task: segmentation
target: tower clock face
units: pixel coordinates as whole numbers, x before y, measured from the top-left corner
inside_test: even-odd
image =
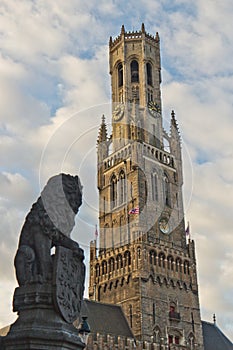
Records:
[[[159,224],[159,228],[161,232],[165,234],[169,234],[170,233],[170,229],[168,221],[168,219],[163,217],[163,218],[160,219]]]
[[[113,119],[114,121],[118,121],[121,120],[124,114],[124,104],[120,104],[116,105],[116,106],[113,112]]]
[[[149,103],[148,101],[148,109],[150,114],[154,117],[159,117],[161,112],[160,106],[156,103],[154,101],[150,101]]]

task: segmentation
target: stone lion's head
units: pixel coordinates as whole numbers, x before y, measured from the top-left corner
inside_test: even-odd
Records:
[[[51,235],[58,231],[69,237],[75,223],[74,219],[82,203],[82,187],[78,176],[73,176],[65,174],[60,174],[50,178],[47,184],[44,188],[36,203],[34,203],[31,210],[26,219],[29,224],[39,224],[45,233]]]

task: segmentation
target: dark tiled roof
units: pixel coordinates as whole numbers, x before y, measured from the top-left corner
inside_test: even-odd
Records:
[[[81,309],[81,316],[88,316],[87,320],[90,326],[91,332],[95,334],[97,333],[104,334],[109,334],[115,336],[122,336],[132,338],[134,338],[133,334],[128,323],[121,307],[117,305],[101,303],[94,301],[84,299]]]
[[[81,311],[81,315],[88,317],[87,321],[93,334],[97,333],[116,336],[121,336],[130,338],[134,338],[133,334],[128,323],[121,307],[117,305],[101,303],[85,299],[84,299],[82,303]],[[0,336],[5,336],[8,332],[11,326],[6,326],[0,330]],[[75,323],[75,326],[78,326],[79,322],[78,319]]]
[[[231,341],[227,338],[215,324],[204,321],[202,321],[202,325],[204,342],[204,349],[207,350],[233,350],[233,345]]]

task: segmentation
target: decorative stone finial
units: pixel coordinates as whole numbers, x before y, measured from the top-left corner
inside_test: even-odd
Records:
[[[145,33],[145,26],[143,22],[141,28],[142,33]]]
[[[156,32],[156,34],[155,39],[157,43],[158,41],[159,43],[160,39],[158,32]]]
[[[124,34],[125,33],[125,29],[124,25],[122,25],[121,30],[121,34]]]
[[[112,45],[113,40],[112,42],[112,36],[110,36],[109,42],[109,46],[113,46]]]

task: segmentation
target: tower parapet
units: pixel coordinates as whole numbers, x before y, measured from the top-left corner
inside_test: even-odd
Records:
[[[143,38],[148,40],[148,42],[156,44],[160,44],[160,40],[158,32],[156,32],[155,36],[152,35],[146,32],[145,29],[144,23],[142,23],[142,26],[140,31],[130,31],[126,32],[123,24],[123,26],[122,26],[120,35],[118,35],[113,41],[111,36],[110,38],[109,43],[110,48],[112,48],[116,45],[123,40],[127,40],[128,41],[132,40],[133,41],[136,39],[141,39]]]

